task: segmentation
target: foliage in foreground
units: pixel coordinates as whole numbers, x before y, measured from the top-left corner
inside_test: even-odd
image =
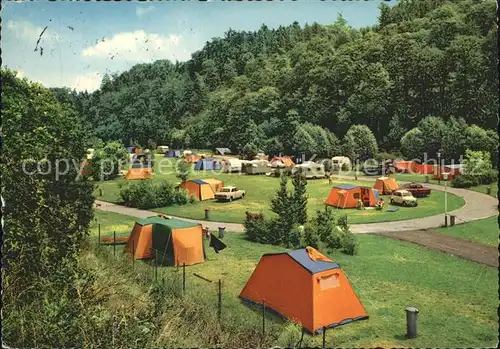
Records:
[[[65,104],[60,104],[51,92],[39,84],[16,78],[13,72],[1,69],[2,90],[4,146],[2,150],[2,195],[6,202],[4,217],[5,222],[2,251],[2,313],[3,337],[7,342],[19,347],[74,346],[77,339],[85,336],[76,323],[82,308],[78,300],[80,270],[77,262],[78,254],[87,234],[89,225],[92,218],[93,184],[86,175],[80,175],[78,165],[86,153],[86,133],[78,115]],[[37,171],[37,161],[40,161],[42,171]],[[45,322],[40,324],[37,319],[42,316]],[[69,159],[69,166],[63,161]]]
[[[168,206],[176,204],[181,205],[187,204],[190,200],[187,192],[182,189],[177,190],[169,182],[165,181],[141,180],[139,182],[124,186],[120,191],[120,199],[122,203],[127,206],[145,209],[155,208]]]

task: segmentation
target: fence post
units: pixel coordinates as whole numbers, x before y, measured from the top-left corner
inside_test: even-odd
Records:
[[[100,245],[101,227],[99,222],[98,227],[98,245]]]
[[[325,349],[326,347],[326,327],[323,327],[323,337],[322,348]]]
[[[116,231],[114,231],[113,234],[113,246],[114,258],[116,255]]]
[[[265,313],[266,309],[265,305],[265,301],[264,299],[262,305],[263,303],[262,319],[262,335],[265,336]]]
[[[185,267],[185,263],[183,263],[183,292],[185,295],[186,280]]]
[[[218,319],[220,324],[221,316],[221,304],[222,300],[221,285],[221,279],[219,279],[218,284]]]

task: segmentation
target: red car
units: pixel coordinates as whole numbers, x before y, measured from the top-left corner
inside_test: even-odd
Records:
[[[410,192],[411,192],[414,197],[424,197],[430,195],[431,191],[430,189],[423,187],[421,184],[413,182],[412,183],[408,183],[403,185],[402,188]]]

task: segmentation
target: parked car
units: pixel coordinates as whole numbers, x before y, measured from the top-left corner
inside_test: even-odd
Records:
[[[426,188],[422,185],[418,183],[413,182],[411,183],[407,183],[402,186],[402,188],[410,192],[413,196],[417,198],[420,197],[424,197],[430,195],[431,191],[431,189]]]
[[[390,198],[391,205],[392,204],[396,204],[406,206],[417,206],[418,204],[417,200],[412,194],[412,193],[406,190],[397,190],[395,191],[394,191]]]
[[[229,187],[224,187],[219,191],[215,193],[215,199],[218,201],[232,201],[235,199],[240,199],[244,197],[246,192],[244,190],[240,190],[237,188],[233,186]]]

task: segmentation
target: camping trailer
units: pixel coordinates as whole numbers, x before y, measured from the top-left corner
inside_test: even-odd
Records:
[[[323,164],[308,161],[301,164],[296,165],[292,170],[292,174],[297,172],[299,170],[297,169],[302,169],[303,173],[304,174],[306,179],[310,179],[325,178],[326,176],[325,168]]]
[[[159,145],[161,146],[157,146],[157,153],[160,154],[164,154],[168,152],[169,148],[168,146],[163,146]]]
[[[351,161],[348,157],[342,156],[334,156],[336,157],[332,157],[332,169],[333,171],[337,171],[342,170],[343,166],[347,166],[349,170],[351,169],[352,165],[351,166]]]
[[[235,158],[225,158],[222,163],[223,167],[223,171],[227,173],[236,172],[241,172],[242,170],[242,166],[245,161]]]
[[[242,169],[244,173],[250,175],[254,175],[265,174],[271,171],[271,166],[269,162],[265,160],[255,160],[247,163],[244,163]]]

